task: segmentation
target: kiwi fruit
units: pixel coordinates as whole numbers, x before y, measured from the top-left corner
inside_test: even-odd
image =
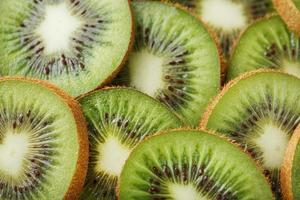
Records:
[[[200,126],[209,130],[213,130],[224,136],[228,137],[238,143],[246,151],[264,168],[264,173],[270,180],[274,192],[277,199],[281,199],[281,193],[279,180],[280,170],[283,161],[285,150],[290,138],[300,121],[300,96],[299,92],[300,86],[300,79],[290,75],[276,71],[260,70],[246,73],[235,79],[226,85],[221,93],[212,102],[205,113]]]
[[[132,16],[128,0],[25,0],[1,0],[0,5],[0,75],[5,76],[21,76],[32,77],[47,80],[59,86],[72,96],[77,96],[101,86],[106,82],[113,78],[126,57],[130,46],[133,33],[133,29]]]
[[[263,17],[269,13],[273,12],[273,5],[271,0],[171,0],[171,2],[180,4],[190,9],[194,13],[198,15],[216,34],[219,39],[218,43],[219,42],[226,58],[228,58],[230,54],[231,48],[234,42],[242,31],[249,25],[259,18]]]
[[[277,70],[300,77],[300,41],[299,37],[289,30],[281,18],[277,15],[271,15],[252,24],[241,36],[237,43],[229,64],[227,75],[227,80],[230,80],[248,71],[264,68],[273,69]]]
[[[169,199],[178,200],[198,200],[202,199],[229,200],[246,199],[265,200],[269,200],[273,199],[272,192],[268,183],[263,174],[257,167],[251,158],[234,145],[218,136],[211,134],[206,131],[186,130],[169,130],[145,140],[136,147],[130,155],[122,171],[118,188],[120,200],[165,200]]]
[[[300,126],[298,126],[295,131],[292,137],[291,138],[287,148],[286,151],[281,172],[281,183],[284,197],[288,200],[295,200],[300,199],[300,164],[299,166],[300,160]]]
[[[35,80],[20,78],[0,78],[0,119],[1,123],[0,130],[0,200],[21,200],[60,199],[68,199],[73,200],[77,198],[83,186],[88,164],[88,140],[86,126],[84,117],[77,102],[67,95],[61,90],[50,84],[39,80]]]
[[[289,27],[292,30],[299,35],[300,35],[300,22],[299,24],[300,18],[300,1],[298,0],[273,0],[273,2],[274,6],[280,15]]]
[[[150,1],[133,1],[132,6],[135,17],[136,29],[136,34],[134,48],[125,67],[114,81],[114,85],[131,86],[159,100],[165,104],[180,117],[185,124],[196,127],[203,110],[211,98],[217,94],[220,86],[220,59],[217,46],[208,31],[199,20],[183,10],[166,3]]]
[[[123,166],[133,148],[141,141],[147,137],[161,130],[172,128],[179,128],[182,124],[178,117],[171,112],[167,107],[156,100],[138,91],[127,88],[108,88],[103,90],[99,90],[80,97],[79,100],[88,123],[88,128],[90,148],[90,158],[87,179],[81,198],[83,200],[91,199],[104,200],[110,200],[117,199],[115,189]]]

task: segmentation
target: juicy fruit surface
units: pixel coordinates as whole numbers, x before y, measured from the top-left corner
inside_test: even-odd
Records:
[[[280,197],[279,172],[287,145],[291,136],[300,120],[300,107],[299,98],[300,80],[295,77],[285,74],[277,72],[257,72],[252,75],[245,78],[241,76],[241,80],[234,83],[231,87],[224,89],[223,94],[218,97],[216,103],[207,114],[205,122],[202,122],[202,126],[227,136],[239,143],[243,149],[251,154],[253,158],[259,162],[265,170],[265,175],[270,177],[273,189],[276,193],[276,196]]]
[[[35,0],[26,1],[20,0],[1,0],[0,5],[0,73],[2,76],[7,75],[19,75],[39,78],[48,80],[61,87],[69,93],[74,96],[87,92],[95,88],[105,81],[121,64],[128,50],[131,37],[132,28],[131,15],[128,0],[43,0],[45,1]]]
[[[212,38],[200,21],[179,8],[175,8],[170,5],[159,2],[142,1],[132,2],[136,23],[136,38],[133,51],[130,55],[127,65],[116,80],[116,83],[133,87],[158,99],[179,115],[187,125],[195,126],[199,120],[202,112],[209,101],[217,92],[220,86],[220,62],[217,47]]]
[[[249,157],[233,145],[217,136],[201,131],[190,131],[180,130],[178,131],[171,131],[153,137],[143,142],[133,151],[125,165],[121,175],[119,188],[121,200],[156,199],[172,199],[176,200],[183,199],[189,200],[206,199],[272,199],[272,194],[267,182],[264,177],[259,171]]]
[[[1,122],[0,127],[0,199],[8,200],[45,199],[51,199],[54,197],[58,199],[63,199],[67,192],[72,181],[76,168],[76,164],[78,160],[79,148],[76,123],[71,110],[63,100],[51,90],[28,81],[14,80],[0,80],[0,118]]]
[[[295,76],[300,77],[300,38],[290,31],[280,17],[276,15],[259,21],[250,26],[243,34],[238,42],[231,59],[228,71],[227,78],[229,80],[234,78],[245,72],[261,68],[269,68],[279,70]]]
[[[180,127],[181,123],[177,117],[163,105],[150,97],[132,89],[126,89],[116,88],[114,89],[106,89],[94,92],[80,99],[83,110],[88,122],[88,127],[90,143],[90,161],[87,180],[84,191],[82,195],[82,199],[116,199],[115,188],[123,166],[133,148],[141,141],[147,137],[161,130]]]
[[[189,8],[202,18],[201,19],[213,29],[218,36],[223,52],[227,58],[230,54],[231,46],[238,36],[241,31],[245,29],[248,25],[258,18],[262,17],[273,10],[271,0],[173,0],[170,2],[179,3]]]

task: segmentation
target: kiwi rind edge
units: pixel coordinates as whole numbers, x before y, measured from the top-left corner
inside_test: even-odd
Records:
[[[287,148],[285,154],[283,164],[281,168],[280,175],[280,179],[282,191],[284,199],[289,200],[293,200],[294,194],[293,196],[292,183],[292,170],[295,152],[298,144],[300,140],[300,125],[298,125],[298,126],[294,132],[290,140]]]
[[[273,0],[273,3],[280,16],[281,16],[291,30],[295,32],[296,34],[300,35],[300,22],[299,24],[300,18],[300,12],[293,2],[293,0]]]
[[[39,79],[21,77],[17,76],[18,77],[4,77],[0,78],[0,82],[11,81],[19,81],[36,84],[41,86],[51,91],[55,94],[68,106],[74,117],[77,129],[77,133],[79,149],[75,172],[72,178],[72,180],[66,193],[64,197],[65,200],[72,200],[76,199],[79,195],[83,187],[87,171],[88,165],[88,156],[89,148],[87,130],[85,119],[78,103],[71,97],[62,90],[53,84],[43,80],[37,80]]]
[[[142,141],[135,147],[134,146],[133,150],[130,152],[133,153],[139,145],[154,137],[156,137],[164,134],[168,134],[169,132],[180,131],[190,131],[197,132],[202,131],[208,134],[213,135],[217,137],[222,139],[224,141],[233,145],[239,150],[247,156],[248,156],[249,160],[255,165],[257,170],[262,174],[266,181],[269,186],[269,187],[271,191],[271,186],[270,181],[267,177],[263,175],[263,167],[253,160],[250,154],[244,151],[240,145],[234,141],[227,137],[216,133],[216,132],[212,130],[208,130],[204,128],[197,128],[193,129],[188,127],[183,127],[185,128],[179,128],[167,130],[164,130],[156,133],[148,137]],[[116,191],[116,195],[118,200],[122,200],[120,198],[120,190],[121,178],[119,178],[118,181],[115,191]],[[125,163],[123,167],[126,165],[126,162],[128,162],[128,158]],[[275,199],[274,194],[272,199]]]

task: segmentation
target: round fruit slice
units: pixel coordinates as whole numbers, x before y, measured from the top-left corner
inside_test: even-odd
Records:
[[[228,84],[221,93],[211,104],[204,115],[201,127],[216,131],[221,134],[227,136],[241,145],[242,148],[253,156],[253,158],[259,162],[265,170],[265,174],[270,178],[274,192],[278,198],[280,198],[279,171],[281,167],[287,145],[293,132],[300,121],[300,96],[299,92],[300,88],[300,79],[283,73],[271,71],[254,71],[241,76]]]
[[[202,112],[211,98],[217,94],[220,86],[220,63],[217,46],[207,30],[199,20],[182,10],[161,2],[140,1],[132,2],[134,12],[136,19],[136,41],[134,46],[134,50],[130,55],[128,63],[126,67],[115,81],[119,84],[134,87],[143,92],[159,100],[164,103],[182,118],[185,123],[192,126],[196,126]]]
[[[285,156],[283,164],[281,171],[281,184],[283,192],[285,199],[290,200],[295,200],[300,199],[300,146],[300,126],[298,126],[289,142],[285,155]]]
[[[169,199],[178,200],[207,200],[211,199],[222,200],[228,199],[232,200],[245,199],[268,200],[272,200],[272,193],[267,181],[250,157],[229,142],[215,135],[202,131],[178,130],[176,131],[170,131],[150,138],[143,142],[135,148],[129,157],[125,165],[120,178],[119,191],[120,200],[147,200],[160,199],[165,200]]]
[[[239,35],[241,31],[245,29],[249,25],[258,18],[262,17],[269,13],[273,11],[272,0],[172,0],[170,2],[179,3],[185,6],[195,13],[207,24],[216,32],[221,44],[224,55],[228,57],[230,54],[231,47],[233,43]]]
[[[300,77],[300,38],[290,31],[279,16],[274,15],[258,21],[249,27],[241,36],[235,47],[228,70],[227,79],[229,80],[234,78],[245,72],[261,68],[269,68],[278,70]]]
[[[17,78],[5,78],[0,80],[0,190],[0,199],[5,200],[23,200],[28,199],[32,200],[49,199],[76,199],[82,189],[88,165],[88,140],[86,126],[83,115],[77,102],[72,99],[59,89],[42,81]]]
[[[90,144],[90,159],[87,179],[81,199],[94,199],[109,200],[117,199],[115,192],[116,185],[123,166],[133,148],[142,140],[158,131],[171,128],[177,128],[181,126],[180,120],[162,104],[148,96],[135,90],[122,88],[112,88],[93,92],[79,99],[84,113],[87,119]]]
[[[291,30],[295,31],[299,36],[300,34],[300,0],[273,0],[274,5],[280,15],[287,24]]]
[[[132,24],[131,13],[128,0],[25,0],[1,0],[0,5],[0,75],[4,76],[9,75],[16,75],[34,77],[41,79],[46,79],[59,86],[73,96],[85,93],[97,87],[112,78],[124,60],[131,42],[132,28]]]

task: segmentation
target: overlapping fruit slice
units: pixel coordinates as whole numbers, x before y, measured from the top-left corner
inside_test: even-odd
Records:
[[[229,142],[216,136],[204,131],[179,130],[177,131],[169,131],[149,138],[136,147],[128,158],[121,175],[119,187],[119,198],[122,200],[151,200],[155,199],[164,200],[170,199],[177,200],[206,200],[211,199],[222,200],[228,199],[232,200],[245,199],[268,200],[273,199],[271,190],[267,181],[250,157]]]
[[[115,192],[118,179],[124,164],[133,148],[140,142],[149,136],[161,130],[172,128],[177,128],[181,126],[181,122],[166,106],[146,95],[140,92],[131,89],[115,88],[110,88],[93,92],[79,99],[88,122],[88,127],[90,146],[90,157],[88,175],[83,194],[81,195],[81,199],[99,199],[104,200],[117,198]]]
[[[25,0],[1,0],[0,5],[0,75],[4,76],[11,75],[17,75],[33,77],[48,80],[61,87],[71,95],[76,96],[94,89],[113,77],[122,63],[130,46],[132,33],[132,17],[128,0]]]
[[[227,85],[216,99],[212,102],[204,116],[201,125],[204,128],[217,131],[217,132],[230,138],[235,141],[257,161],[261,164],[265,171],[265,175],[270,178],[273,190],[275,192],[277,199],[281,199],[281,194],[279,180],[279,173],[284,158],[284,154],[290,138],[300,121],[300,92],[300,79],[293,76],[278,72],[272,71],[259,71],[245,74],[236,79]]]
[[[130,55],[127,65],[116,80],[117,84],[129,86],[133,87],[158,99],[179,115],[185,123],[192,126],[196,126],[202,112],[212,97],[216,95],[220,86],[220,59],[216,45],[212,37],[200,21],[188,13],[176,7],[161,2],[141,1],[134,1],[132,3],[136,21],[136,38],[133,51]]]

